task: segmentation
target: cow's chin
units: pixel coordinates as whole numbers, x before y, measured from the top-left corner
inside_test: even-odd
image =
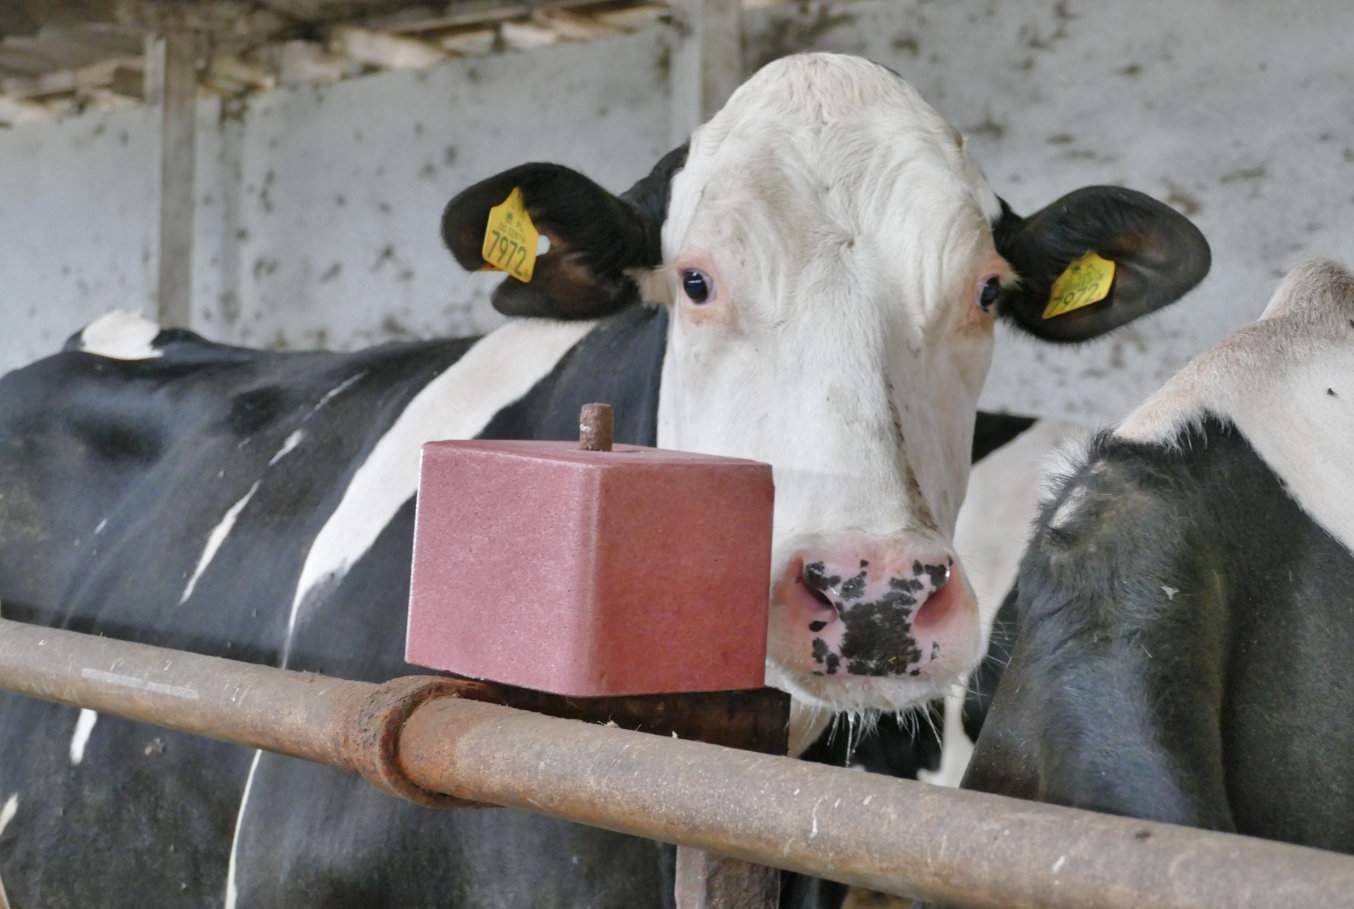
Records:
[[[941,677],[909,677],[840,675],[834,676],[788,671],[768,660],[767,671],[767,684],[787,692],[805,708],[855,714],[903,712],[950,693],[962,679],[958,673]]]
[[[799,629],[799,622],[791,627],[772,621],[765,683],[791,694],[790,754],[799,754],[808,748],[834,717],[845,714],[867,730],[881,714],[909,712],[957,691],[979,658],[983,638],[976,622],[952,622],[941,628],[920,629],[912,656],[917,662],[903,662],[908,668],[902,672],[863,673],[850,671],[852,661],[838,659],[827,672],[822,668],[838,651],[841,642],[827,629],[820,629],[812,643]],[[923,650],[928,656],[917,658]]]
[[[837,716],[844,714],[863,721],[863,728],[870,728],[880,715],[891,713],[906,713],[959,690],[964,674],[957,672],[941,675],[924,675],[913,677],[840,675],[832,676],[790,670],[768,658],[766,684],[792,695],[789,754],[798,755],[808,748]]]

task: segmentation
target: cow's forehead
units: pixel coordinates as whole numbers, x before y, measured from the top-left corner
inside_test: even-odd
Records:
[[[742,220],[757,217],[746,209],[771,205],[783,214],[820,229],[834,223],[849,232],[885,228],[915,206],[916,197],[924,196],[930,211],[967,209],[991,223],[1001,207],[982,174],[966,155],[962,136],[931,108],[909,84],[890,70],[859,58],[828,54],[805,54],[774,61],[745,83],[714,118],[694,134],[686,167],[679,175],[669,215],[677,234],[684,235],[698,211],[715,209],[722,220],[743,208]]]
[[[962,141],[959,135],[898,73],[859,57],[821,53],[788,56],[766,65],[740,87],[707,125],[707,130],[716,141],[727,133],[737,131],[746,124],[766,126],[779,123],[796,132],[830,126],[843,121],[875,119],[907,129],[924,130],[957,148]]]

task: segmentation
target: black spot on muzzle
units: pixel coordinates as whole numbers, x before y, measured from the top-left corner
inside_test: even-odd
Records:
[[[916,598],[904,591],[895,590],[886,594],[877,601],[857,604],[842,615],[845,628],[840,651],[851,674],[868,676],[900,675],[919,671],[922,654],[912,634],[912,623]]]

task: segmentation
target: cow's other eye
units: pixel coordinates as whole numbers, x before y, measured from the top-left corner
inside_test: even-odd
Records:
[[[709,302],[715,297],[713,282],[707,274],[697,269],[683,269],[681,275],[682,289],[686,296],[693,304],[704,304]]]
[[[980,285],[978,293],[978,304],[984,312],[989,312],[999,300],[1001,295],[1001,286],[999,278],[995,275],[987,278]]]

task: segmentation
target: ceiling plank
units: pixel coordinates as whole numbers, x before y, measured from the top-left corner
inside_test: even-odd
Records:
[[[334,27],[329,33],[327,46],[330,51],[367,64],[391,69],[427,67],[447,58],[447,53],[440,46],[418,39],[347,25]]]

